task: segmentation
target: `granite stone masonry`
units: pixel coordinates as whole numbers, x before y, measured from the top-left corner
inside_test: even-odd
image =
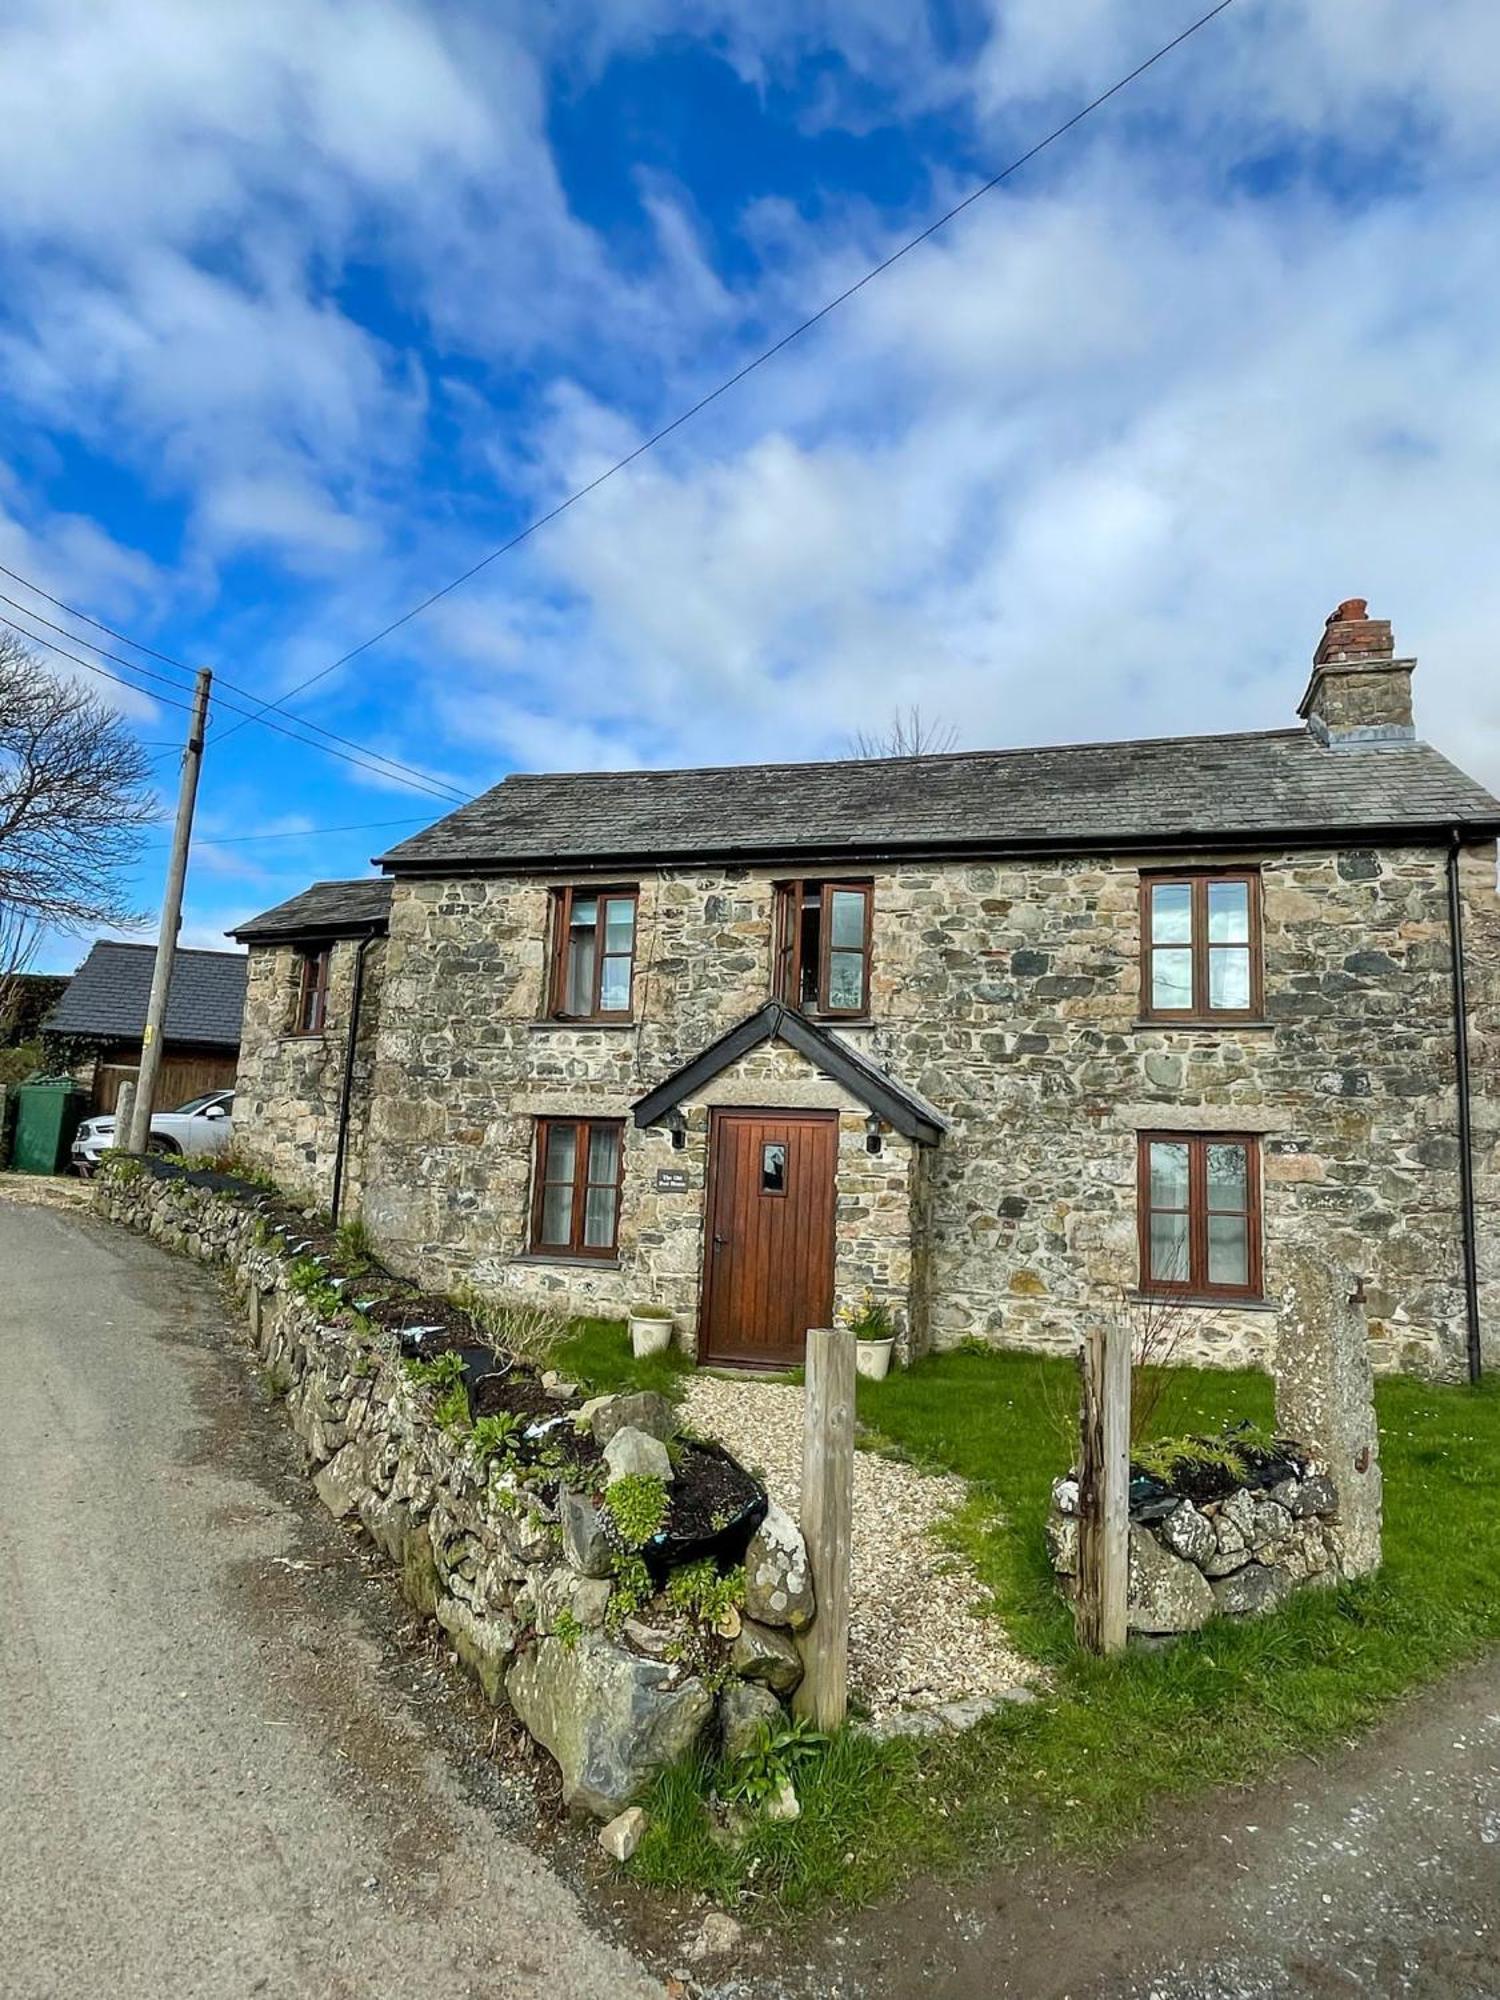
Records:
[[[402,1368],[393,1338],[344,1318],[325,1321],[287,1280],[292,1260],[283,1243],[266,1235],[256,1208],[168,1173],[159,1175],[131,1163],[104,1169],[95,1196],[104,1216],[224,1271],[246,1299],[250,1349],[283,1398],[320,1498],[335,1518],[360,1525],[399,1572],[403,1592],[417,1610],[434,1621],[490,1702],[508,1707],[557,1760],[568,1805],[610,1820],[645,1789],[656,1772],[726,1723],[743,1738],[746,1712],[767,1717],[802,1676],[792,1628],[804,1629],[814,1613],[810,1594],[758,1605],[759,1624],[736,1623],[740,1644],[718,1647],[712,1670],[695,1658],[681,1617],[664,1614],[659,1601],[620,1621],[610,1616],[613,1590],[597,1534],[581,1531],[577,1517],[593,1501],[562,1492],[557,1505],[506,1470],[485,1466],[433,1420],[430,1397]],[[807,1556],[791,1523],[781,1552],[805,1587]]]

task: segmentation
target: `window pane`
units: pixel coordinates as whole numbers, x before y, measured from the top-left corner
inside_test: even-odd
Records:
[[[1208,915],[1208,936],[1210,942],[1247,944],[1249,940],[1249,886],[1246,882],[1210,880],[1207,885]]]
[[[1188,1010],[1192,1003],[1192,954],[1190,948],[1155,949],[1152,954],[1152,987],[1151,1003],[1154,1009]]]
[[[631,961],[629,957],[606,957],[602,968],[600,1006],[602,1012],[628,1012],[630,1004],[630,979]]]
[[[1249,1280],[1247,1220],[1241,1216],[1211,1215],[1208,1219],[1208,1279],[1211,1284],[1244,1286]]]
[[[862,951],[864,943],[866,899],[863,893],[839,890],[831,892],[831,945],[835,948],[846,948]]]
[[[1153,1213],[1150,1225],[1150,1276],[1157,1281],[1185,1283],[1189,1275],[1188,1258],[1188,1217],[1183,1214]]]
[[[786,1146],[775,1142],[763,1145],[762,1180],[762,1192],[779,1194],[785,1192]]]
[[[635,906],[633,898],[608,898],[605,903],[605,952],[629,954],[633,945]]]
[[[1207,1149],[1207,1200],[1210,1211],[1244,1212],[1248,1206],[1248,1180],[1246,1152],[1243,1146],[1236,1144],[1211,1144]]]
[[[570,1123],[547,1127],[546,1154],[544,1179],[549,1182],[565,1182],[571,1187],[575,1172],[577,1128]]]
[[[835,1010],[857,1010],[864,1005],[864,958],[862,952],[830,951],[828,976],[829,986],[827,1006]]]
[[[1151,895],[1151,936],[1154,943],[1188,943],[1191,939],[1191,884],[1153,884]]]
[[[1188,1169],[1189,1149],[1186,1143],[1155,1141],[1150,1145],[1150,1206],[1154,1209],[1186,1209],[1188,1205]]]
[[[549,1245],[566,1245],[570,1242],[573,1195],[572,1182],[548,1184],[544,1191],[542,1208],[541,1243]]]
[[[597,1126],[592,1129],[589,1154],[588,1177],[591,1184],[606,1184],[612,1189],[619,1179],[620,1132],[616,1126]]]
[[[580,934],[575,930],[569,943],[567,987],[565,998],[565,1011],[570,1014],[585,1015],[593,1012],[593,988],[595,953],[594,933],[591,929]]]
[[[1209,1003],[1213,1009],[1247,1010],[1251,1004],[1250,952],[1246,947],[1213,947],[1209,953]]]
[[[583,1244],[590,1248],[610,1248],[614,1242],[616,1199],[616,1189],[612,1184],[608,1186],[591,1186],[586,1192]]]

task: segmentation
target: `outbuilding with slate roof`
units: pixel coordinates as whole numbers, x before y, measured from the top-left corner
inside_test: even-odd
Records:
[[[113,1111],[121,1083],[137,1075],[156,952],[155,945],[102,940],[95,943],[42,1026],[51,1049],[91,1091],[94,1112]],[[247,961],[244,953],[181,949],[174,955],[156,1102],[166,1109],[212,1090],[234,1086],[246,989]]]
[[[1455,1375],[1500,1352],[1500,800],[1415,734],[1411,659],[1396,656],[1389,625],[1352,599],[1328,618],[1293,728],[1218,736],[694,770],[513,776],[380,857],[385,881],[320,885],[241,928],[252,961],[238,1141],[303,1195],[354,1201],[386,1258],[422,1281],[620,1316],[637,1300],[668,1307],[689,1350],[720,1367],[786,1366],[833,1313],[889,1319],[906,1355],[966,1339],[1066,1353],[1100,1315],[1170,1307],[1178,1355],[1228,1363],[1264,1360],[1278,1324],[1281,1271],[1311,1244],[1361,1277],[1376,1363]]]

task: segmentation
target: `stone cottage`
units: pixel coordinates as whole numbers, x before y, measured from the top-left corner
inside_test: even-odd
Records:
[[[1484,1347],[1500,1360],[1500,802],[1414,735],[1411,659],[1395,658],[1389,626],[1351,600],[1327,621],[1295,728],[1263,733],[717,770],[514,776],[381,857],[385,880],[320,885],[235,933],[251,950],[235,1135],[275,1175],[321,1202],[355,1203],[386,1256],[429,1285],[506,1289],[613,1316],[641,1299],[671,1308],[685,1344],[716,1365],[784,1364],[799,1357],[803,1330],[871,1291],[890,1305],[912,1350],[965,1339],[1063,1351],[1089,1319],[1139,1295],[1171,1300],[1186,1352],[1227,1362],[1265,1353],[1285,1254],[1300,1244],[1329,1249],[1363,1279],[1378,1362],[1457,1375]]]

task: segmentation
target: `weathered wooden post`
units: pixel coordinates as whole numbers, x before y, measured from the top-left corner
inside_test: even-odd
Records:
[[[847,1707],[849,1610],[853,1509],[853,1471],[856,1391],[855,1336],[847,1328],[814,1328],[807,1334],[801,1522],[816,1598],[816,1617],[800,1641],[805,1674],[794,1698],[793,1708],[821,1730],[834,1730],[844,1721]]]
[[[1128,1326],[1109,1324],[1088,1330],[1080,1354],[1082,1381],[1078,1566],[1076,1629],[1080,1645],[1099,1654],[1123,1651],[1127,1637],[1129,1535],[1129,1453],[1131,1385],[1131,1340]]]

